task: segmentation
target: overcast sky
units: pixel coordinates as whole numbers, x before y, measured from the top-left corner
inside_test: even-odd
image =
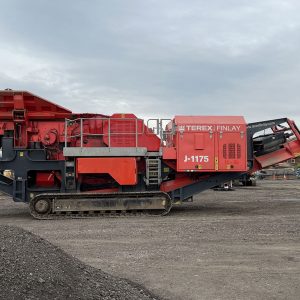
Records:
[[[115,112],[132,112],[142,117],[171,117],[178,114],[207,115],[244,115],[249,122],[287,116],[300,123],[300,0],[184,0],[0,0],[0,88],[25,89],[62,105],[76,112],[97,112],[107,114]]]

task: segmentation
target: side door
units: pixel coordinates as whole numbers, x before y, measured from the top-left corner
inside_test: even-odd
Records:
[[[219,163],[219,170],[228,171],[238,171],[242,170],[242,171],[247,169],[246,148],[246,136],[238,132],[222,132],[218,133]]]
[[[215,133],[211,132],[181,132],[183,133],[178,133],[177,140],[178,149],[177,154],[177,167],[178,171],[209,171],[215,169],[215,141],[214,137]]]

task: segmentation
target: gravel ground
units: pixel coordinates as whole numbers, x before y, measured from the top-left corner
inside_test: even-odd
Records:
[[[0,299],[110,299],[122,299],[135,300],[143,299],[147,300],[159,299],[138,285],[133,285],[127,281],[119,278],[114,277],[84,264],[77,259],[67,254],[62,250],[39,237],[29,232],[17,227],[1,225],[0,230]]]
[[[292,299],[300,299],[300,180],[288,180],[284,181],[260,181],[256,187],[239,188],[232,192],[207,191],[198,195],[193,203],[188,203],[171,211],[170,215],[164,217],[110,218],[85,220],[38,221],[32,219],[25,205],[13,203],[7,196],[0,197],[0,224],[14,225],[28,230],[44,238],[89,265],[100,269],[112,275],[127,278],[144,286],[155,294],[168,299]]]

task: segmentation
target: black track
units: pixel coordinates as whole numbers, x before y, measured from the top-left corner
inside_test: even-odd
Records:
[[[169,213],[172,206],[172,201],[167,193],[161,192],[132,192],[128,193],[56,193],[51,193],[39,194],[30,201],[29,206],[31,215],[35,218],[43,220],[56,219],[76,218],[107,217],[132,216],[147,215],[163,216]],[[161,201],[165,200],[165,204],[163,208],[157,209],[146,209],[142,207],[139,209],[131,209],[130,207],[126,207],[126,209],[118,209],[118,207],[114,208],[113,206],[109,209],[104,209],[98,204],[102,201],[118,201],[119,203],[126,200],[131,199],[137,202],[141,201],[150,201],[154,198],[161,198]],[[88,200],[96,201],[97,205],[91,209],[87,210],[69,211],[54,211],[54,200],[64,201],[79,200],[83,201]],[[49,201],[49,211],[42,213],[36,212],[35,205],[38,200],[45,200]]]

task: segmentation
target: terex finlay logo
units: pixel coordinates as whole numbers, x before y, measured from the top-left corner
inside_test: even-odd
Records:
[[[214,132],[238,132],[241,130],[241,126],[239,125],[179,125],[177,130],[180,132],[191,131]]]

